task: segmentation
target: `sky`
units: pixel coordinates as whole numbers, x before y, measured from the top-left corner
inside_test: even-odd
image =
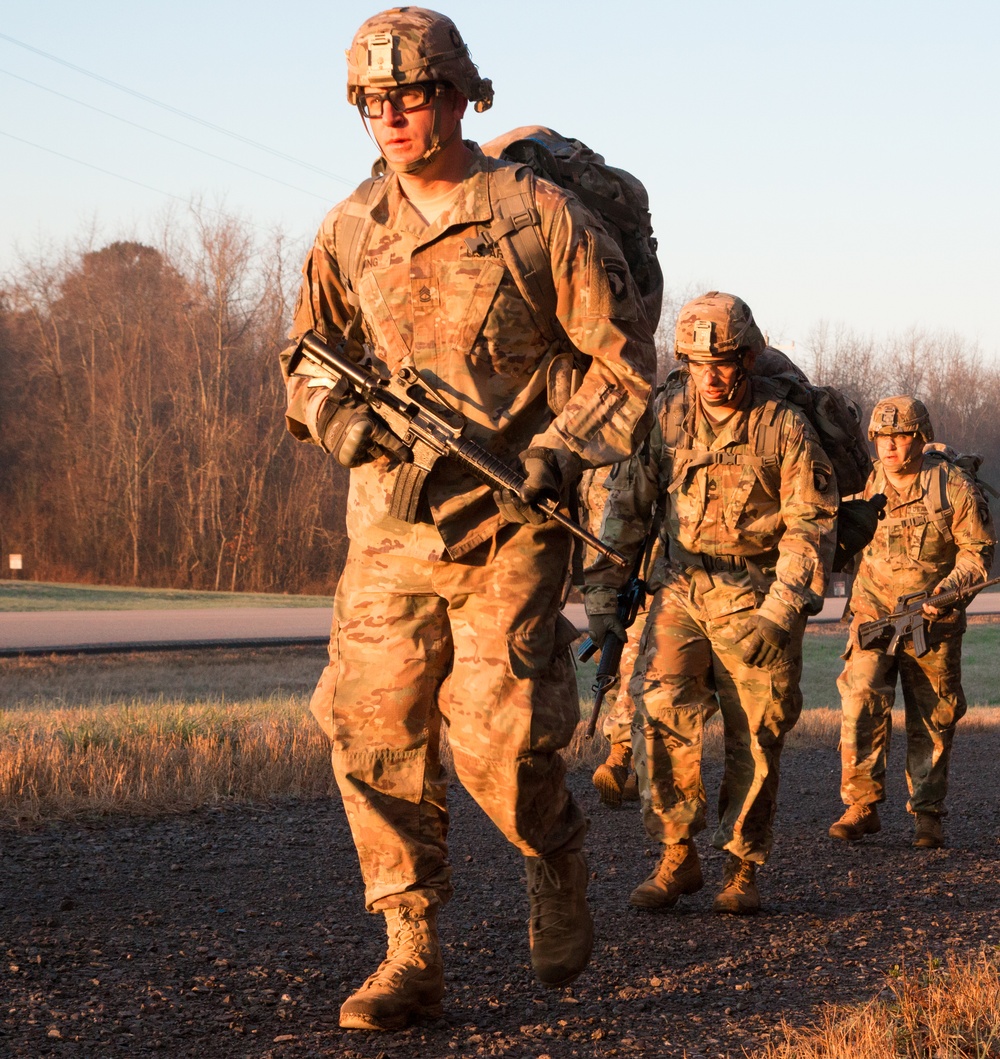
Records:
[[[819,323],[884,339],[911,330],[958,334],[992,362],[1000,358],[1000,61],[1000,5],[993,0],[717,0],[576,0],[447,0],[438,7],[455,20],[497,96],[492,111],[466,116],[464,135],[483,142],[514,126],[539,122],[581,140],[646,183],[668,289],[682,298],[715,288],[744,296],[773,342],[804,349]],[[344,52],[360,22],[378,9],[337,0],[299,0],[295,5],[257,0],[128,0],[6,0],[0,29],[0,280],[53,251],[133,237],[155,242],[169,212],[184,217],[192,201],[241,216],[265,236],[279,230],[304,251],[325,211],[365,176],[376,153],[357,113],[346,103]]]

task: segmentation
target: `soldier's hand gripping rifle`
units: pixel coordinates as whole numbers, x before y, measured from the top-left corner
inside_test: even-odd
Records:
[[[921,657],[928,652],[925,629],[924,603],[936,608],[945,608],[972,597],[986,587],[1000,583],[1000,577],[933,595],[925,591],[901,595],[897,601],[896,608],[884,618],[863,623],[858,626],[859,643],[862,649],[892,633],[886,651],[890,654],[896,654],[904,637],[912,634],[915,656]]]
[[[426,474],[443,455],[454,459],[488,485],[509,490],[526,503],[525,478],[476,442],[462,436],[466,426],[465,418],[449,406],[412,368],[404,367],[387,379],[345,357],[314,331],[307,331],[289,359],[287,370],[292,375],[304,359],[327,373],[332,381],[345,380],[352,391],[374,411],[405,447],[402,454],[405,461],[413,463]],[[627,567],[627,561],[622,555],[599,540],[561,511],[556,500],[541,496],[530,501],[533,506],[620,568]]]
[[[604,697],[618,680],[622,652],[626,642],[610,630],[605,637],[602,647],[595,682],[592,689],[596,695],[586,734],[588,739],[593,737]],[[640,575],[646,547],[640,547],[630,576],[617,593],[616,616],[624,629],[628,629],[634,622],[645,602],[646,584]],[[599,648],[589,635],[580,647],[578,654],[578,661],[588,661]]]

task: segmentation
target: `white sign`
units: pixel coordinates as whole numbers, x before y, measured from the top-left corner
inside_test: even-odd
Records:
[[[21,570],[23,567],[21,554],[11,553],[9,556],[9,566],[10,570]]]

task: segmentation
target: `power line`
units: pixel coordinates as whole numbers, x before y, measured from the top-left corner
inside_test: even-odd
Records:
[[[1,73],[81,106],[168,141],[245,171],[325,202],[329,201],[328,196],[322,196],[222,156],[185,142],[100,108],[4,69],[0,68]]]
[[[91,78],[167,111],[282,159],[304,167],[331,179],[353,186],[356,182],[333,173],[306,161],[287,154],[269,146],[220,126],[116,82],[10,36],[0,31],[0,38]]]
[[[132,184],[144,189],[170,198],[190,206],[191,200],[124,175],[101,167],[64,153],[15,135],[0,129],[0,135],[63,159],[67,160],[109,176]],[[252,221],[248,222],[260,230],[266,232],[270,230]],[[206,207],[212,211],[224,215],[225,211]]]

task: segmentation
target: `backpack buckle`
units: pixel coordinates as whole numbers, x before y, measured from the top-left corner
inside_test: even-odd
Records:
[[[494,241],[488,232],[484,231],[473,237],[466,237],[464,241],[471,256],[483,256],[492,250],[494,245]]]

